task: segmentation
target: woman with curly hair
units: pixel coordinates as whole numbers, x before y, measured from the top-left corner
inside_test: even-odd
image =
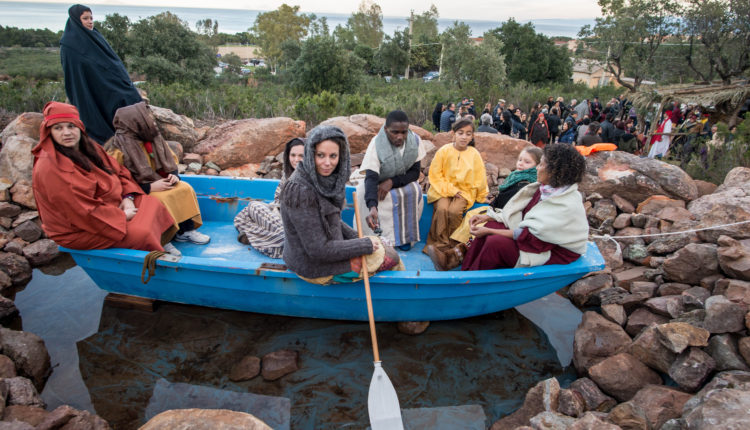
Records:
[[[470,221],[471,233],[476,237],[470,242],[461,270],[484,270],[514,267],[527,267],[550,264],[567,264],[579,258],[586,250],[589,226],[577,184],[582,180],[585,169],[585,158],[570,144],[552,144],[546,146],[540,163],[537,167],[537,182],[523,188],[501,209],[488,210],[487,214],[474,216]]]

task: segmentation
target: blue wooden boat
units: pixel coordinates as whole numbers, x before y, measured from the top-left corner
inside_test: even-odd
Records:
[[[165,301],[269,314],[314,318],[367,321],[367,313],[363,282],[324,286],[307,283],[288,270],[274,266],[284,262],[269,258],[238,242],[233,217],[252,199],[272,200],[278,181],[210,176],[184,176],[184,180],[192,185],[197,193],[204,223],[200,230],[211,236],[211,243],[205,246],[174,242],[184,256],[177,261],[158,261],[155,274],[147,284],[141,283],[141,272],[146,252],[119,248],[85,251],[66,249],[99,287],[110,292]],[[544,296],[575,281],[587,273],[603,269],[604,261],[596,246],[590,242],[585,255],[569,265],[552,265],[530,268],[462,272],[458,270],[446,272],[435,271],[430,259],[421,251],[425,243],[420,243],[408,252],[399,251],[407,270],[398,272],[384,272],[371,278],[375,319],[381,321],[428,321],[464,318],[508,309]],[[425,238],[431,222],[432,208],[427,205],[419,224]],[[343,213],[344,221],[351,223],[353,219],[352,187],[347,188],[348,205]]]

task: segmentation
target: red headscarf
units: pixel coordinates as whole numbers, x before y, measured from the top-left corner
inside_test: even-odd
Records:
[[[51,155],[55,154],[55,150],[53,144],[53,140],[51,136],[51,127],[55,124],[64,122],[68,122],[73,124],[81,130],[82,138],[88,138],[85,127],[80,118],[78,110],[75,106],[53,101],[47,103],[43,109],[44,119],[40,126],[40,142],[31,150],[37,160],[42,150]]]

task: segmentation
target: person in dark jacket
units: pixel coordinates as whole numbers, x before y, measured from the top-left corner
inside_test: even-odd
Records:
[[[582,139],[582,146],[590,146],[594,144],[603,142],[600,135],[601,131],[600,123],[594,121],[589,124],[589,127]]]
[[[512,131],[512,116],[510,111],[506,110],[502,112],[502,123],[501,121],[499,132],[505,135],[510,135]]]
[[[444,107],[442,102],[438,102],[436,105],[434,110],[432,114],[432,120],[434,127],[435,125],[435,130],[440,130],[440,123],[442,112],[444,111]]]
[[[601,134],[602,142],[607,143],[616,143],[614,140],[614,127],[612,122],[613,118],[613,115],[610,111],[606,116],[604,121],[600,124],[601,130]]]
[[[450,132],[452,125],[456,120],[455,111],[455,103],[449,103],[446,109],[442,112],[440,120],[440,126],[439,128],[440,132]]]
[[[549,128],[550,134],[550,142],[553,144],[559,135],[560,131],[560,125],[561,121],[557,107],[553,107],[551,110],[547,120]]]
[[[66,94],[71,103],[79,109],[81,121],[85,124],[89,137],[102,144],[116,133],[112,123],[116,109],[143,101],[140,94],[131,81],[123,63],[104,38],[94,27],[91,9],[86,6],[77,4],[70,7],[68,11],[69,15],[60,44],[60,51]]]
[[[484,113],[480,118],[480,125],[477,129],[477,132],[482,132],[496,134],[499,132],[492,126],[492,117],[489,113]]]

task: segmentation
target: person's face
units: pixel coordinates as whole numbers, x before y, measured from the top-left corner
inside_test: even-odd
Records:
[[[509,103],[509,110],[511,111],[515,110],[514,107],[515,106],[511,103],[510,105]]]
[[[292,169],[296,169],[297,166],[304,156],[304,145],[295,145],[290,150],[289,157],[289,161]]]
[[[78,145],[81,137],[81,130],[72,123],[68,122],[55,123],[51,128],[51,134],[54,141],[64,147],[78,149]]]
[[[385,128],[385,132],[389,141],[393,145],[397,147],[401,147],[404,143],[406,139],[409,130],[408,123],[404,122],[395,122],[386,127]]]
[[[514,112],[514,114],[520,117],[521,116],[521,112],[520,109],[516,109]]]
[[[453,111],[455,111],[455,104],[451,103],[448,107],[448,110]]]
[[[547,170],[547,162],[545,158],[546,157],[542,157],[539,164],[536,166],[537,170],[537,181],[544,185],[548,185],[550,178],[549,173]]]
[[[524,121],[526,121],[527,117],[527,115],[526,114],[522,114],[521,116],[521,120]]]
[[[321,176],[328,177],[334,172],[339,162],[339,144],[332,140],[324,140],[316,145],[315,150],[315,158],[316,172]]]
[[[94,26],[94,22],[92,14],[90,11],[84,11],[80,17],[82,25],[89,30],[93,30]]]
[[[519,155],[516,165],[516,170],[525,170],[536,166],[537,164],[533,157],[526,151],[522,151]]]
[[[462,151],[466,149],[473,138],[473,128],[471,125],[467,125],[453,132],[454,141],[454,145],[457,150]]]

